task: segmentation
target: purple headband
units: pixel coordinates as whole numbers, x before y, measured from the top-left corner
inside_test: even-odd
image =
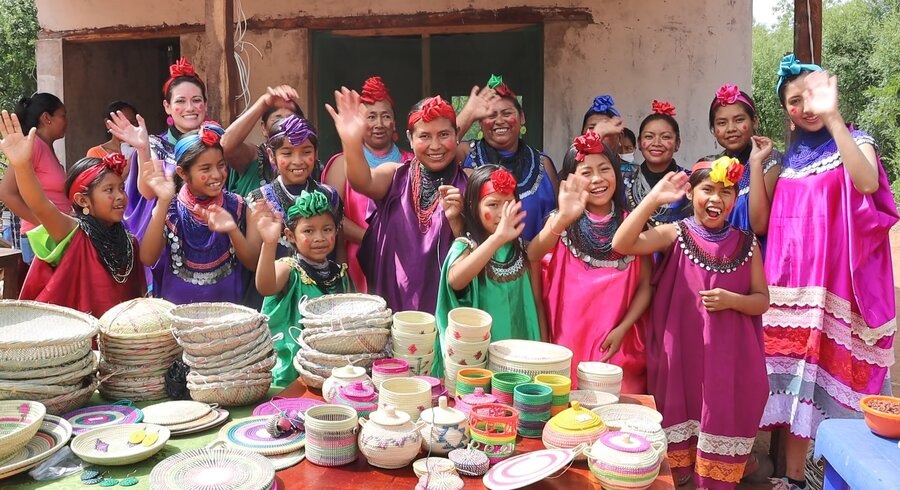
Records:
[[[289,141],[291,145],[295,147],[300,145],[306,141],[311,137],[315,137],[316,133],[310,128],[306,120],[291,114],[280,121],[280,131],[270,137],[267,141],[268,145],[274,140],[281,137],[286,137]]]
[[[755,111],[756,110],[755,105],[746,97],[742,94],[737,85],[731,84],[725,84],[716,91],[715,98],[714,108],[733,104],[740,101],[746,104]]]

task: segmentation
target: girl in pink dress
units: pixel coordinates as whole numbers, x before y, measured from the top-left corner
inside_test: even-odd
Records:
[[[662,252],[652,280],[655,290],[651,306],[647,342],[647,372],[649,392],[655,396],[668,441],[668,459],[679,484],[685,483],[693,476],[698,488],[732,489],[741,481],[768,395],[760,315],[768,308],[768,292],[759,248],[753,234],[730,225],[726,220],[737,199],[737,185],[745,169],[736,159],[722,157],[714,162],[702,161],[694,166],[687,195],[693,206],[693,217],[642,231],[657,208],[684,198],[688,176],[682,172],[666,174],[619,227],[613,239],[613,248],[620,253],[642,255]]]
[[[564,159],[558,206],[529,246],[527,255],[535,262],[545,261],[542,291],[542,298],[552,342],[573,350],[573,372],[580,361],[600,361],[612,363],[624,368],[622,391],[626,393],[646,393],[646,365],[644,349],[645,327],[643,315],[650,303],[650,258],[620,254],[612,249],[611,239],[626,213],[619,159],[612,149],[605,147],[597,133],[590,131],[575,139],[576,157]]]

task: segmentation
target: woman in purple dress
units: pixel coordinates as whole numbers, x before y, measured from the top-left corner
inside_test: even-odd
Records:
[[[668,441],[668,459],[679,484],[687,482],[693,475],[698,488],[733,489],[740,480],[752,448],[767,396],[767,385],[760,315],[768,308],[768,291],[758,245],[753,234],[730,225],[726,220],[735,203],[743,166],[735,159],[724,157],[714,162],[703,161],[694,166],[686,193],[687,176],[684,172],[666,174],[619,227],[613,239],[613,248],[620,253],[634,255],[662,254],[652,281],[655,291],[651,306],[646,350],[648,391],[656,397]],[[663,224],[642,232],[647,222],[660,206],[679,201],[686,195],[693,204],[693,216],[674,223]]]

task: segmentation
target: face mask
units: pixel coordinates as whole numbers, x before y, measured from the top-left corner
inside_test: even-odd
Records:
[[[634,161],[634,152],[629,153],[619,154],[620,159],[621,159],[626,162],[631,163],[635,162]]]

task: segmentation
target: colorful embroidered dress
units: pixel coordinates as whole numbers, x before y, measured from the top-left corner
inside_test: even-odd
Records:
[[[888,231],[899,220],[885,172],[879,163],[879,189],[871,195],[863,195],[855,189],[833,139],[825,133],[801,134],[799,141],[788,152],[773,201],[769,227],[766,272],[769,287],[771,307],[763,317],[770,393],[761,427],[787,426],[795,436],[814,438],[819,422],[828,418],[861,418],[859,402],[863,396],[889,392],[888,371],[894,360],[892,348],[896,322],[895,300]],[[876,144],[870,135],[860,131],[851,131],[857,144]]]
[[[246,169],[241,174],[232,168],[229,172],[226,189],[234,193],[244,197],[249,196],[251,192],[256,190],[263,186],[272,182],[277,175],[277,168],[269,159],[264,145],[260,144],[257,148],[257,157],[249,163]],[[322,174],[323,168],[320,162],[316,159],[311,176],[312,180],[319,181]]]
[[[647,339],[647,372],[649,393],[655,396],[669,443],[668,450],[669,462],[675,475],[685,475],[693,470],[698,488],[733,488],[740,480],[757,432],[757,424],[766,402],[767,388],[761,321],[760,316],[750,316],[731,310],[708,313],[697,291],[721,288],[740,294],[749,294],[751,285],[751,256],[755,238],[751,233],[730,226],[713,233],[689,218],[675,224],[679,237],[663,255],[653,278],[654,290]]]
[[[464,168],[477,168],[487,164],[498,164],[513,174],[517,183],[518,198],[522,203],[522,210],[528,212],[524,221],[525,228],[521,236],[525,241],[529,241],[540,232],[548,215],[556,206],[556,192],[542,160],[543,154],[527,145],[523,140],[519,140],[516,153],[499,151],[490,146],[485,140],[471,141],[471,149],[463,164]],[[553,177],[556,178],[555,171]]]
[[[311,299],[327,294],[352,292],[352,285],[349,278],[346,265],[339,265],[330,261],[323,267],[318,267],[295,255],[295,256],[280,259],[276,262],[287,263],[291,268],[289,279],[283,291],[275,295],[267,296],[263,303],[261,312],[269,316],[269,324],[277,357],[276,364],[272,370],[274,378],[273,385],[280,387],[285,387],[298,378],[298,374],[293,365],[293,360],[300,348],[293,338],[299,333],[296,329],[292,337],[291,327],[303,328],[298,322],[302,319],[299,309],[299,303],[305,298]]]
[[[166,240],[166,246],[159,260],[154,267],[154,295],[176,304],[203,302],[228,302],[240,304],[244,295],[243,267],[237,257],[228,234],[213,232],[191,212],[192,203],[197,201],[190,193],[187,186],[183,186],[178,195],[171,203],[167,213],[164,231]],[[213,200],[231,214],[241,232],[246,233],[246,218],[247,206],[240,196],[226,191]]]
[[[112,307],[125,301],[143,296],[146,291],[145,277],[139,263],[136,259],[139,255],[137,240],[129,234],[132,250],[132,264],[123,271],[117,271],[114,275],[104,263],[91,239],[81,227],[77,227],[61,242],[55,243],[43,227],[39,226],[27,234],[37,258],[30,267],[19,297],[23,300],[33,300],[67,307],[99,317]]]
[[[543,299],[552,342],[573,350],[572,366],[574,370],[581,361],[600,361],[605,354],[599,350],[605,336],[618,325],[629,309],[640,281],[641,263],[639,258],[619,254],[611,249],[611,239],[619,225],[612,216],[597,216],[585,211],[583,216],[562,233],[557,244],[543,259]],[[647,392],[645,348],[646,319],[643,315],[625,336],[618,352],[608,362],[623,367],[624,375],[621,389],[625,393],[643,394]],[[573,387],[578,383],[573,378]]]
[[[446,218],[438,196],[437,188],[442,183],[455,186],[464,194],[467,179],[462,169],[452,163],[441,172],[431,174],[417,161],[397,167],[388,192],[384,198],[376,202],[376,208],[369,220],[369,228],[362,242],[357,256],[365,274],[370,294],[382,296],[393,311],[415,310],[433,312],[435,308],[442,266],[454,237],[450,224]],[[422,188],[421,194],[417,195],[414,188]]]
[[[343,202],[344,206],[344,217],[366,230],[368,226],[367,220],[375,208],[375,203],[366,196],[353,190],[348,179],[346,179]],[[350,275],[359,292],[364,293],[368,291],[366,280],[358,260],[357,255],[360,244],[344,239]],[[364,146],[364,152],[369,168],[375,168],[382,163],[389,162],[407,163],[414,158],[414,154],[401,149],[393,144],[392,150],[385,155],[377,155]],[[325,180],[333,162],[339,157],[343,155],[342,151],[331,158],[325,168],[321,179]]]
[[[264,185],[252,191],[247,195],[248,203],[251,207],[258,201],[266,199],[274,211],[281,213],[285,226],[287,225],[287,211],[293,204],[302,191],[312,192],[318,190],[325,194],[332,205],[340,201],[339,196],[332,187],[310,178],[304,184],[295,186],[288,186],[284,184],[280,176],[268,184]],[[294,247],[282,236],[279,241],[279,246],[276,254],[277,258],[288,257],[293,254]]]
[[[730,156],[738,159],[742,165],[745,165],[746,170],[738,184],[739,193],[731,213],[728,218],[729,222],[741,229],[751,231],[749,203],[750,181],[752,171],[749,166],[749,157],[752,148],[749,147],[736,154],[727,154],[724,152],[717,156]],[[771,153],[767,159],[763,162],[763,176],[767,175],[770,170],[775,166],[781,164],[783,157],[782,153],[773,148]],[[761,246],[764,242],[764,236],[761,240]]]
[[[648,170],[645,163],[635,168],[634,172],[629,175],[623,174],[625,189],[625,195],[631,209],[635,209],[659,179],[648,177]],[[677,202],[663,206],[656,210],[649,220],[650,226],[657,226],[661,224],[670,223],[684,219],[694,214],[690,200],[686,197]],[[672,171],[685,171],[673,160],[663,174]]]
[[[443,357],[440,353],[447,347],[440,344],[447,328],[447,316],[451,309],[464,306],[484,310],[492,316],[491,341],[511,339],[540,340],[540,332],[534,295],[528,269],[529,264],[523,250],[524,244],[520,242],[520,248],[516,249],[511,243],[505,244],[496,252],[483,272],[478,276],[462,291],[453,291],[448,282],[449,269],[465,252],[473,250],[478,246],[469,238],[459,238],[454,241],[442,268],[435,315],[438,333],[435,344],[435,355],[432,367],[432,376],[442,378],[444,374]]]

